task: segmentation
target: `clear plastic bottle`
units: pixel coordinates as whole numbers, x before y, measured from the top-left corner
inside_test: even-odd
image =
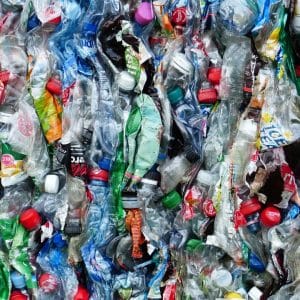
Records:
[[[92,195],[92,201],[88,209],[85,226],[86,228],[86,242],[82,245],[81,250],[82,256],[89,276],[92,280],[99,297],[103,299],[110,299],[111,295],[110,287],[112,283],[113,276],[111,263],[105,254],[105,248],[115,235],[116,231],[114,211],[114,207],[112,203],[112,198],[108,182],[108,171],[95,168],[90,172],[89,177],[90,180],[89,189]]]
[[[175,121],[176,121],[182,125],[188,134],[187,139],[191,139],[195,149],[197,149],[199,156],[201,152],[202,142],[202,121],[201,116],[194,107],[191,103],[186,103],[184,100],[184,91],[180,86],[176,86],[173,88],[168,90],[167,95],[168,93],[168,98],[172,106],[175,117]]]
[[[193,163],[198,160],[198,156],[189,148],[187,151],[171,159],[165,161],[159,168],[161,175],[161,188],[164,193],[168,193],[174,189],[180,182],[184,182],[186,180],[185,176],[187,171],[189,170]]]
[[[87,216],[86,226],[88,235],[91,236],[98,247],[102,247],[107,244],[114,235],[115,231],[114,215],[113,213],[114,207],[112,202],[110,189],[108,183],[108,171],[95,168],[90,172],[89,177],[90,181],[89,186],[89,190],[91,191],[93,199],[88,209]]]
[[[257,138],[258,124],[254,120],[248,119],[242,119],[238,127],[238,130],[235,141],[232,147],[231,154],[231,158],[233,165],[233,172],[234,176],[233,179],[233,183],[240,186],[243,182],[245,169],[250,159],[251,155],[255,149],[255,143]]]
[[[66,186],[68,194],[68,212],[64,229],[65,234],[72,236],[80,234],[82,231],[82,217],[83,217],[87,199],[86,198],[86,191],[84,182],[80,178],[68,176]]]
[[[170,60],[165,81],[165,84],[168,89],[172,88],[177,85],[183,88],[185,88],[190,79],[193,74],[194,69],[193,65],[187,58],[184,53],[179,52],[175,52],[177,53],[173,54],[171,60]]]

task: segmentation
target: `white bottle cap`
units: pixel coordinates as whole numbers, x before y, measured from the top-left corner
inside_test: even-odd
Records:
[[[175,68],[180,72],[185,75],[191,75],[193,71],[193,66],[183,53],[177,52],[173,57],[171,63],[171,65]]]
[[[211,275],[211,278],[218,287],[229,287],[232,283],[232,276],[230,272],[228,270],[224,269],[217,269],[213,271]]]
[[[208,171],[202,170],[200,170],[197,176],[197,180],[200,184],[202,183],[208,186],[209,186],[213,184],[214,184],[215,180],[214,176]]]
[[[296,34],[300,33],[300,15],[295,15],[293,18],[292,23],[292,27],[295,32],[296,33],[298,33]]]
[[[239,131],[243,134],[249,136],[249,138],[254,139],[256,139],[255,138],[257,134],[257,123],[254,121],[250,119],[244,119],[246,120],[242,120],[239,125]]]
[[[124,91],[132,91],[135,87],[136,83],[135,79],[130,73],[126,71],[122,71],[118,76],[118,78],[117,80],[119,88]]]
[[[49,174],[47,175],[46,176],[44,186],[45,192],[48,193],[54,194],[58,193],[59,187],[59,179],[58,175],[54,174]]]
[[[255,285],[254,287],[252,287],[248,293],[249,298],[251,298],[248,300],[260,300],[263,294]]]
[[[72,140],[71,138],[71,134],[70,131],[71,130],[67,131],[68,132],[64,134],[60,140],[60,143],[64,145],[70,144]]]

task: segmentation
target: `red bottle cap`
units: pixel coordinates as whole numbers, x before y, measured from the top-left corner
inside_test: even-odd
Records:
[[[58,286],[58,281],[56,277],[51,274],[47,273],[43,273],[39,278],[39,279],[38,283],[40,288],[46,293],[50,293],[56,290]]]
[[[49,21],[48,23],[53,24],[59,24],[61,21],[61,16],[59,16]]]
[[[272,227],[280,223],[281,219],[281,214],[279,209],[275,207],[271,206],[266,208],[261,212],[260,219],[262,224],[267,227]]]
[[[28,297],[19,291],[13,291],[10,296],[10,300],[27,300],[28,298]]]
[[[201,103],[214,104],[217,100],[217,93],[216,89],[212,88],[207,88],[203,89],[200,89],[198,92],[198,101]]]
[[[242,202],[240,208],[240,212],[245,216],[247,216],[257,212],[261,209],[261,204],[256,197],[253,197],[252,199],[246,200]]]
[[[300,77],[300,65],[295,65],[295,72],[297,77]]]
[[[31,208],[24,211],[20,214],[20,222],[23,226],[25,228],[30,231],[33,230],[37,228],[41,225],[41,217],[37,211],[35,209]]]
[[[62,93],[62,86],[60,80],[57,79],[52,77],[52,78],[49,79],[46,85],[46,89],[51,93],[55,95],[61,95]]]
[[[215,217],[216,215],[216,211],[213,204],[212,200],[205,200],[203,203],[203,212],[204,212],[206,216],[211,217]]]
[[[88,300],[89,298],[89,293],[83,286],[79,286],[76,294],[73,299],[74,300]]]
[[[220,68],[214,67],[212,67],[208,69],[208,72],[207,77],[210,82],[214,85],[219,85],[221,78],[222,69]]]
[[[3,83],[3,84],[7,84],[9,80],[10,74],[11,73],[7,70],[2,70],[4,71],[0,71],[0,81],[4,82]]]
[[[105,170],[98,168],[93,168],[89,169],[89,179],[92,180],[98,180],[107,182],[109,178],[109,172]]]
[[[186,8],[184,7],[180,7],[175,9],[172,14],[172,18],[171,19],[173,24],[183,26],[186,24],[186,15],[187,17]]]

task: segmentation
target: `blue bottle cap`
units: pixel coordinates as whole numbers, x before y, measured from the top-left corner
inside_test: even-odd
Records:
[[[264,272],[265,270],[265,266],[261,261],[255,254],[251,252],[249,256],[249,268],[254,271],[260,273]]]
[[[168,98],[171,104],[171,105],[175,105],[184,99],[184,91],[181,87],[177,86],[173,88],[168,90],[167,93]]]
[[[26,287],[25,277],[20,273],[16,271],[12,271],[10,275],[11,281],[14,287],[18,289],[22,289]]]
[[[110,159],[106,157],[103,157],[99,160],[98,165],[99,167],[104,170],[109,171],[110,171],[111,167],[111,159]]]
[[[97,31],[97,25],[90,23],[87,22],[83,24],[83,31],[87,32],[96,33]]]
[[[163,153],[159,153],[158,158],[159,161],[163,161],[166,160],[167,156],[167,154]]]
[[[37,14],[32,15],[28,20],[27,27],[27,31],[29,31],[41,25],[41,22],[36,15]]]
[[[54,235],[53,239],[53,243],[54,243],[56,247],[61,248],[65,247],[67,244],[68,243],[64,240],[63,239],[61,234],[57,234],[55,235]]]

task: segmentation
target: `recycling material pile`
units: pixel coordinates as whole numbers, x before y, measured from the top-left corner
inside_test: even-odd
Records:
[[[0,127],[1,156],[0,231],[0,300],[64,300],[157,299],[170,300],[229,299],[262,300],[300,299],[300,96],[300,0],[161,0],[157,1],[81,0],[0,0]]]

